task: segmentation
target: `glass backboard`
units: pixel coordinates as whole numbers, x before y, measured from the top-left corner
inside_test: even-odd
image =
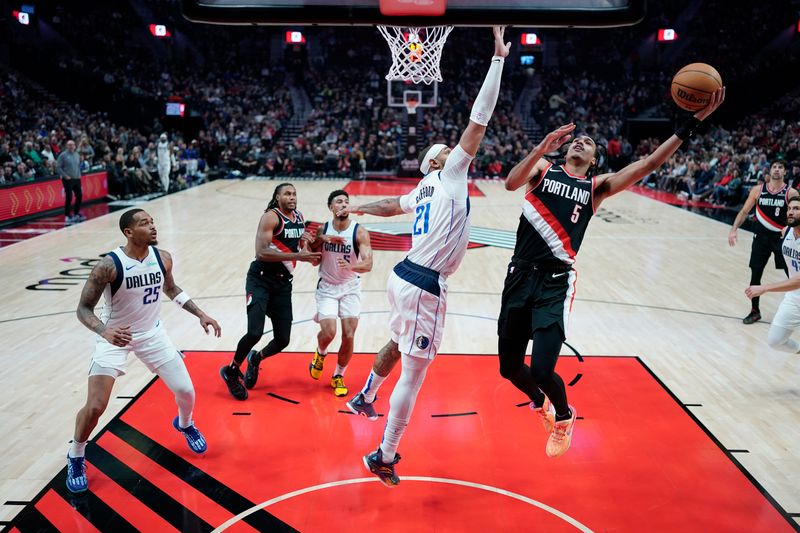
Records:
[[[355,1],[348,0],[181,0],[184,17],[194,21],[227,24],[298,25],[364,25],[425,26],[444,25],[477,26],[505,25],[547,27],[607,27],[629,25],[639,22],[645,16],[645,0],[447,0],[445,14],[440,16],[386,16],[381,13],[380,0]]]

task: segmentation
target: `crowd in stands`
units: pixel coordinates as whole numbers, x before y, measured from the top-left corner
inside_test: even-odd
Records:
[[[201,180],[211,171],[222,177],[260,176],[364,176],[366,172],[394,172],[406,152],[406,128],[417,126],[418,148],[437,142],[456,145],[487,69],[492,34],[486,29],[456,29],[449,38],[441,63],[444,82],[439,85],[440,104],[408,116],[404,109],[387,106],[385,73],[390,63],[389,49],[372,28],[309,29],[308,36],[316,45],[300,54],[287,48],[283,64],[273,57],[269,28],[204,27],[181,20],[176,2],[99,4],[93,16],[58,6],[41,8],[56,38],[44,45],[58,76],[82,76],[111,90],[119,107],[135,100],[164,103],[169,99],[183,102],[201,125],[189,138],[170,130],[173,190]],[[599,29],[558,32],[558,64],[539,69],[534,77],[512,59],[505,66],[500,96],[482,146],[469,171],[473,177],[502,177],[540,140],[530,138],[522,122],[532,118],[543,133],[571,120],[606,148],[608,168],[617,169],[657,148],[658,139],[646,138],[632,145],[626,123],[631,117],[674,117],[676,109],[667,94],[674,61],[702,60],[712,62],[736,79],[788,59],[786,55],[763,53],[780,46],[781,24],[763,10],[730,23],[751,29],[749,40],[722,38],[709,22],[721,0],[707,0],[691,17],[684,15],[696,3],[652,1],[664,17],[604,34],[601,54],[595,46]],[[69,138],[76,141],[84,170],[106,168],[114,196],[127,196],[160,191],[155,144],[164,127],[156,115],[133,127],[108,115],[62,101],[9,71],[0,85],[0,185],[53,175],[56,158]],[[662,169],[645,179],[642,185],[724,205],[739,204],[749,188],[761,178],[770,160],[782,155],[790,162],[789,174],[796,173],[798,126],[782,119],[793,105],[797,115],[797,94],[760,113],[714,127],[681,149]],[[670,60],[668,48],[654,50],[643,38],[668,20],[681,20],[692,39]],[[177,38],[160,42],[142,31],[142,21],[156,15],[168,23]],[[307,96],[311,109],[291,136],[285,133],[296,109],[299,92]],[[529,117],[521,116],[514,108],[523,87],[531,97]],[[111,48],[125,54],[100,54],[97,50]],[[543,37],[556,39],[556,30],[544,30]],[[709,59],[709,42],[719,47]],[[103,32],[97,32],[98,16],[103,18]],[[747,65],[737,71],[731,61]]]
[[[675,193],[686,199],[705,200],[718,206],[736,206],[742,203],[752,187],[767,179],[771,163],[778,159],[786,162],[786,181],[796,188],[800,188],[800,148],[797,143],[800,138],[800,121],[795,120],[800,114],[800,94],[795,92],[785,96],[757,114],[745,117],[729,129],[719,125],[713,126],[707,133],[697,136],[684,146],[661,168],[641,181],[643,186]],[[635,157],[642,157],[657,147],[658,139],[643,139],[636,150]]]

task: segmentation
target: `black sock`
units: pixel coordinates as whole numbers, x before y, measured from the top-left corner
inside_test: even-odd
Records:
[[[561,414],[556,413],[555,418],[556,422],[561,421],[568,420],[572,417],[572,413],[571,408],[568,413],[563,415]]]

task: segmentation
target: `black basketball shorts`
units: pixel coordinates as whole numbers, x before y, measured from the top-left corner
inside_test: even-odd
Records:
[[[503,338],[520,338],[531,339],[537,329],[545,328],[555,323],[562,329],[562,341],[565,337],[575,293],[575,284],[577,276],[575,270],[557,271],[538,270],[534,268],[524,269],[518,267],[512,262],[508,269],[503,291],[501,309],[498,321],[498,335]]]
[[[755,233],[753,239],[749,267],[755,269],[761,269],[765,268],[769,261],[770,255],[774,255],[775,269],[783,270],[787,268],[781,249],[782,239],[782,234],[779,232],[769,233]]]
[[[246,280],[246,297],[248,316],[253,305],[263,314],[273,319],[293,320],[292,305],[292,276],[261,271],[252,267],[248,272]]]

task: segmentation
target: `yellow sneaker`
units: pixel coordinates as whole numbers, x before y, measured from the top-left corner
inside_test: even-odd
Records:
[[[311,362],[309,368],[310,376],[315,380],[319,379],[322,373],[325,357],[325,355],[320,355],[317,349]]]
[[[331,386],[334,390],[335,396],[339,397],[344,396],[348,394],[348,389],[344,383],[343,376],[339,375],[331,377]]]
[[[532,401],[529,406],[538,416],[545,430],[548,434],[552,433],[555,422],[555,409],[547,396],[545,396],[545,400],[542,408],[536,408]]]
[[[573,429],[576,419],[576,411],[574,407],[569,405],[572,415],[570,419],[562,421],[556,421],[547,443],[546,450],[547,457],[558,457],[564,454],[570,447]]]

